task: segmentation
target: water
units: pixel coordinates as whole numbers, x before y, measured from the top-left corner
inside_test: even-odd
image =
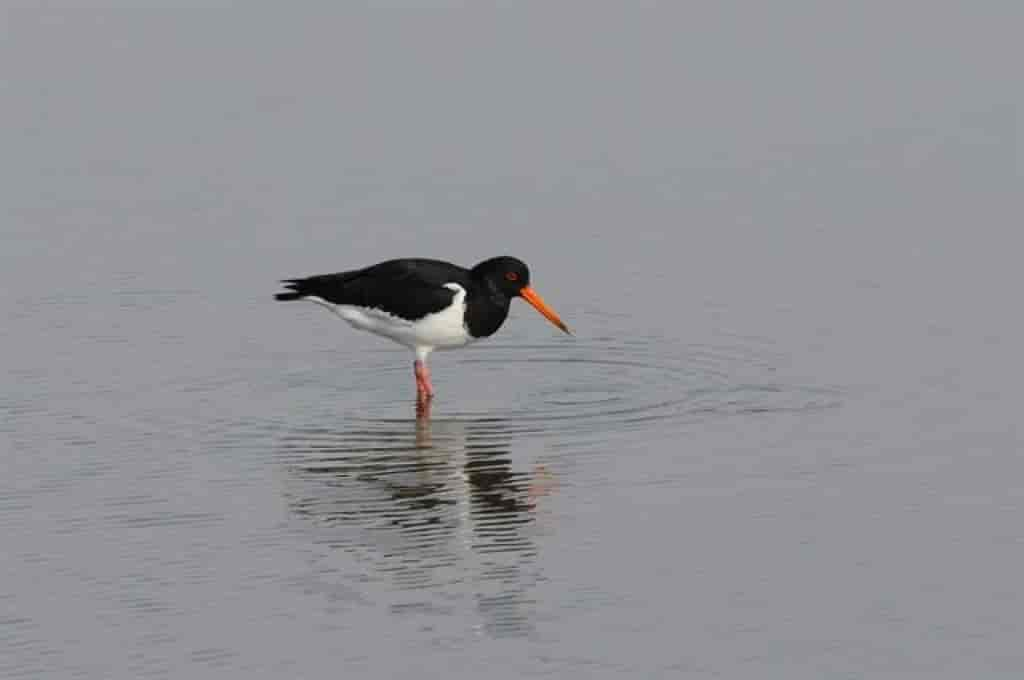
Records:
[[[761,16],[729,9],[594,12],[542,11],[325,10],[10,9],[3,48],[2,311],[0,530],[0,675],[7,677],[424,677],[1020,677],[1024,551],[1020,408],[1019,127],[1014,16],[925,5],[932,29],[920,31],[920,12],[779,8]],[[577,334],[567,338],[519,301],[496,338],[430,359],[438,394],[430,420],[415,419],[411,354],[352,329],[313,305],[273,303],[277,279],[353,267],[397,256],[439,257],[465,264],[506,252],[530,263],[535,286]]]

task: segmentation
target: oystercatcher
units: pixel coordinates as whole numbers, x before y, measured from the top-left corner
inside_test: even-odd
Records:
[[[530,274],[527,265],[516,258],[504,256],[489,259],[467,269],[439,260],[415,258],[389,260],[358,270],[282,280],[289,292],[275,294],[278,301],[307,300],[322,305],[356,328],[384,336],[415,351],[414,371],[418,405],[429,401],[434,393],[426,358],[432,351],[458,348],[495,333],[505,320],[513,297],[523,298],[563,332],[572,334],[560,318],[530,286]]]

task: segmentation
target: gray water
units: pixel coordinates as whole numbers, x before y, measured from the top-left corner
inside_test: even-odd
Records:
[[[583,3],[518,3],[515,9],[429,9],[419,3],[313,10],[253,4],[237,9],[4,7],[0,24],[0,235],[2,383],[0,390],[0,675],[6,678],[418,677],[1020,678],[1024,672],[1024,495],[1021,422],[1020,117],[1021,9],[1009,3],[794,3],[639,6]],[[431,256],[467,264],[505,252],[530,263],[535,286],[577,333],[567,338],[519,301],[499,335],[465,350],[431,357],[437,396],[430,421],[414,418],[411,354],[308,305],[273,303],[278,278],[356,267],[397,256]]]

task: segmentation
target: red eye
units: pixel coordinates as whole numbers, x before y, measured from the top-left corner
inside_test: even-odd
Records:
[[[505,278],[509,281],[513,282],[517,281],[519,277],[517,273],[512,271],[510,271],[505,274]]]

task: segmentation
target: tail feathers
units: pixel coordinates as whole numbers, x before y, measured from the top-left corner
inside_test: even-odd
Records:
[[[290,290],[287,292],[275,294],[274,299],[278,301],[287,301],[298,300],[308,295],[303,289],[303,283],[306,279],[289,279],[280,281]]]
[[[353,297],[347,287],[352,280],[361,273],[357,271],[322,275],[318,275],[302,278],[287,279],[280,281],[288,291],[274,295],[277,301],[288,301],[309,298],[319,298],[334,304],[348,303]]]

